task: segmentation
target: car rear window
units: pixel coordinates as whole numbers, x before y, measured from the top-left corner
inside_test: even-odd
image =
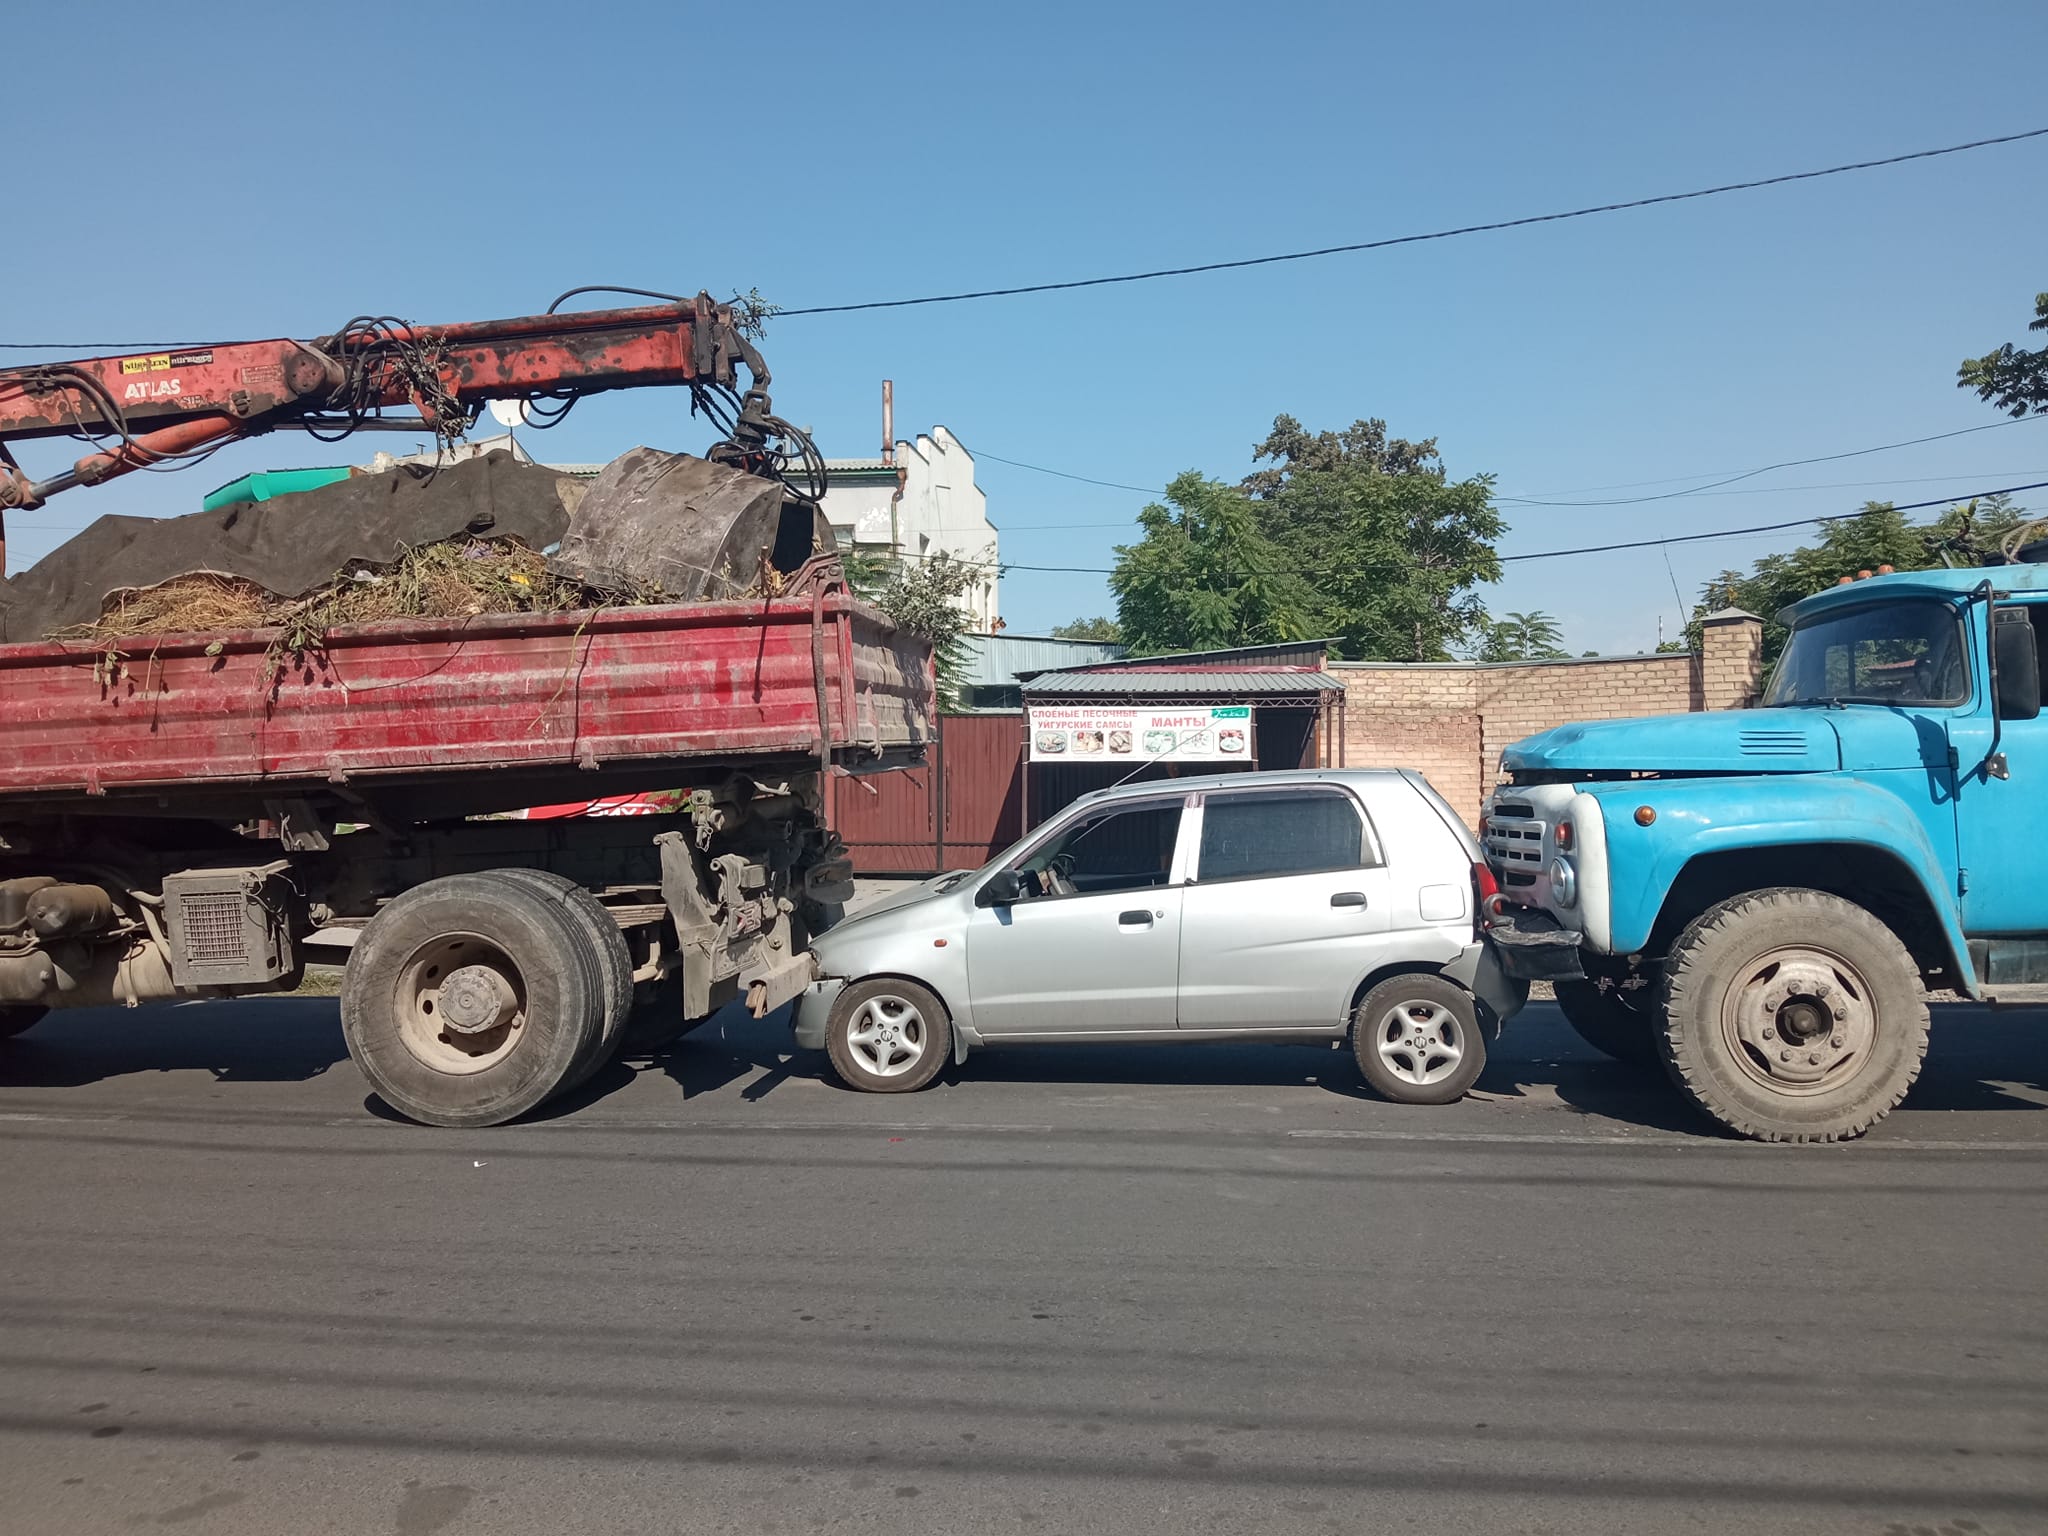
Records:
[[[1205,799],[1197,879],[1204,881],[1296,874],[1361,867],[1373,863],[1365,838],[1362,820],[1348,796],[1330,790],[1293,793],[1219,794]]]

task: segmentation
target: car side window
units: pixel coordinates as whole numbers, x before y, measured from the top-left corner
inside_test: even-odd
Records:
[[[1202,882],[1298,874],[1373,866],[1379,862],[1361,817],[1350,797],[1335,790],[1211,795],[1204,802],[1197,879]]]
[[[1033,851],[1018,867],[1029,896],[1061,896],[1142,889],[1166,884],[1171,871],[1183,806],[1177,801],[1113,810],[1082,818]]]

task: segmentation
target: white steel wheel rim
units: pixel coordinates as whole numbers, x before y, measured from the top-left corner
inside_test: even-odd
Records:
[[[1846,958],[1815,945],[1775,947],[1741,969],[1724,994],[1720,1020],[1724,1045],[1744,1076],[1775,1094],[1807,1098],[1831,1091],[1860,1076],[1874,1055],[1878,1029],[1877,1008],[1869,984]]]
[[[877,1077],[890,1078],[908,1074],[922,1060],[929,1045],[929,1030],[922,1011],[905,998],[891,994],[881,994],[862,1002],[849,1020],[845,1041],[856,1063],[865,1071]]]
[[[1398,1002],[1381,1017],[1375,1032],[1375,1045],[1380,1062],[1395,1079],[1414,1086],[1429,1086],[1449,1078],[1461,1064],[1465,1049],[1464,1028],[1454,1012],[1444,1005],[1421,998]]]
[[[445,934],[419,946],[401,970],[393,1003],[401,1043],[414,1058],[436,1072],[460,1076],[483,1072],[512,1054],[523,1036],[527,1005],[524,980],[515,964],[493,942],[473,934]],[[480,974],[493,978],[507,1000],[502,1018],[485,1028],[451,1028],[449,1011],[442,1004],[452,977],[462,975],[467,985]]]

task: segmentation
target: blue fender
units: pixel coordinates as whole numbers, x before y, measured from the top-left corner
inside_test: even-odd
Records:
[[[1928,804],[1926,771],[1901,769],[1860,774],[1703,777],[1583,784],[1580,789],[1600,801],[1607,840],[1611,903],[1611,952],[1624,955],[1645,949],[1671,887],[1687,864],[1701,855],[1801,844],[1855,845],[1889,853],[1919,882],[1950,949],[1951,972],[1970,996],[1979,995],[1957,903],[1952,806],[1944,801]],[[1938,842],[1923,817],[1932,815],[1943,823]],[[1648,827],[1635,818],[1639,806],[1655,811]],[[1887,779],[1913,791],[1913,797],[1895,793]]]

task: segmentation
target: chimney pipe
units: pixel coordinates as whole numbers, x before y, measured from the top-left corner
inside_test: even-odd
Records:
[[[894,466],[893,404],[893,382],[886,378],[882,383],[883,436],[882,447],[882,461],[885,466]]]

